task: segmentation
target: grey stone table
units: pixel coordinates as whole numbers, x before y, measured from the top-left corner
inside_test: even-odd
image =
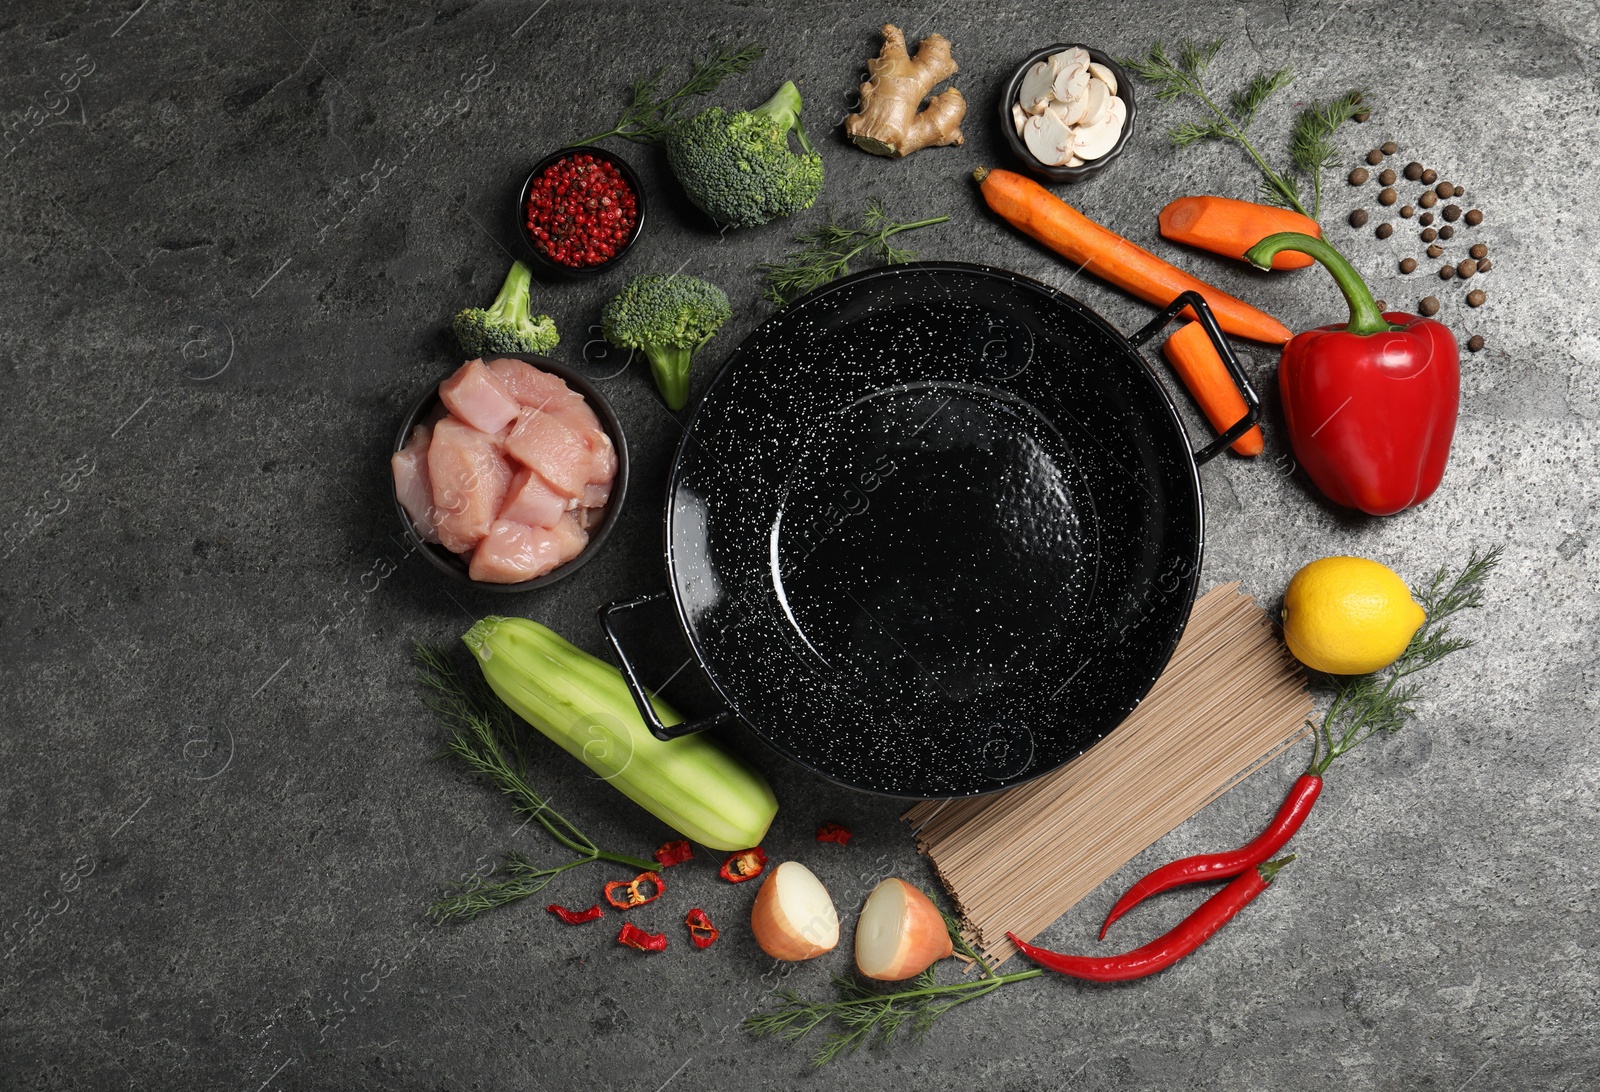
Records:
[[[980,4],[636,4],[540,0],[450,6],[18,2],[0,13],[4,462],[0,470],[0,771],[0,1089],[598,1089],[898,1088],[1581,1089],[1600,1084],[1595,720],[1600,372],[1595,7],[1565,3]],[[440,730],[418,706],[407,655],[411,640],[450,641],[488,611],[524,611],[597,650],[596,602],[660,585],[659,500],[680,422],[659,406],[644,370],[591,367],[622,416],[637,461],[629,505],[604,554],[566,583],[510,603],[450,586],[398,544],[384,460],[402,408],[457,360],[444,330],[454,309],[491,297],[514,250],[508,204],[533,157],[613,119],[635,74],[696,55],[712,33],[770,43],[767,59],[718,98],[754,104],[785,77],[798,80],[830,173],[825,203],[848,215],[874,194],[899,213],[955,217],[915,240],[926,256],[987,262],[1066,286],[1071,271],[982,212],[967,173],[1002,158],[989,103],[1015,57],[1055,39],[1133,53],[1158,35],[1221,34],[1220,79],[1292,64],[1296,81],[1259,120],[1261,141],[1280,156],[1295,103],[1368,86],[1374,119],[1345,132],[1324,221],[1393,306],[1437,291],[1454,328],[1489,344],[1464,360],[1464,405],[1451,472],[1428,505],[1388,520],[1355,519],[1318,501],[1291,468],[1272,404],[1266,457],[1209,465],[1207,586],[1235,578],[1270,602],[1304,561],[1342,551],[1377,557],[1414,579],[1481,546],[1507,547],[1487,605],[1464,623],[1479,644],[1450,663],[1404,733],[1369,745],[1338,769],[1280,884],[1194,960],[1122,989],[1028,981],[951,1015],[924,1041],[810,1070],[804,1052],[748,1040],[737,1025],[779,982],[819,996],[848,953],[777,970],[738,927],[751,893],[687,873],[726,939],[648,960],[523,904],[460,927],[432,928],[420,912],[448,881],[512,848],[550,855],[490,792],[452,765],[430,761]],[[1461,286],[1394,272],[1414,228],[1384,243],[1344,225],[1360,195],[1339,179],[1383,138],[1465,185],[1496,260],[1485,308],[1468,311]],[[883,19],[952,37],[973,111],[966,144],[890,163],[851,149],[837,127]],[[770,776],[785,806],[767,848],[814,861],[848,913],[882,875],[929,879],[892,802],[831,787],[737,739]],[[626,273],[682,268],[727,286],[737,315],[706,353],[696,383],[767,313],[753,268],[822,216],[721,235],[686,206],[654,153],[621,146],[646,175],[656,214]],[[1138,136],[1121,162],[1068,197],[1095,218],[1162,252],[1153,212],[1175,195],[1254,193],[1250,166],[1230,147],[1170,148],[1161,132],[1187,111],[1146,97]],[[1302,758],[1295,754],[1242,786],[1129,865],[1117,883],[1172,855],[1233,843],[1268,815]],[[550,751],[545,785],[598,842],[648,852],[666,832]],[[1300,327],[1340,316],[1338,295],[1320,272],[1269,278],[1188,253],[1183,262]],[[536,289],[577,362],[616,276]],[[1116,884],[1092,895],[1045,935],[1056,946],[1087,946]],[[1069,289],[1126,331],[1149,309],[1083,277]],[[858,832],[847,853],[817,854],[809,836],[823,818]],[[1143,930],[1171,924],[1193,901],[1178,896],[1144,912]],[[1262,388],[1272,390],[1274,354],[1243,345]],[[591,881],[569,873],[552,893],[586,904]]]

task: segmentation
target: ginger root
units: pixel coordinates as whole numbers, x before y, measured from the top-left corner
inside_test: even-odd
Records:
[[[856,145],[873,154],[900,158],[924,147],[963,144],[960,126],[968,105],[959,90],[951,88],[930,99],[924,109],[921,102],[930,89],[959,70],[951,55],[951,43],[939,33],[924,38],[918,45],[915,57],[909,57],[903,33],[892,24],[882,27],[883,45],[878,56],[868,62],[869,79],[860,86],[862,109],[846,118],[845,132]]]

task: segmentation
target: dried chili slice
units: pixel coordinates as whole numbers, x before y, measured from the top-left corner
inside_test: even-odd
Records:
[[[822,843],[830,842],[842,845],[848,845],[853,833],[843,826],[835,822],[828,822],[819,827],[815,837],[817,842]]]
[[[569,925],[581,924],[599,919],[604,916],[603,908],[598,904],[581,911],[572,910],[558,904],[551,904],[546,907],[548,912],[554,914],[563,922]]]
[[[654,852],[653,857],[664,868],[679,864],[691,858],[693,853],[690,844],[687,840],[680,839],[663,844]]]
[[[718,874],[725,880],[735,883],[743,882],[760,874],[766,866],[767,856],[762,848],[758,846],[731,854],[723,863]]]
[[[656,871],[647,871],[638,875],[630,881],[611,881],[604,885],[604,897],[609,904],[618,909],[629,909],[653,902],[664,894],[665,886],[661,876]],[[640,889],[641,884],[651,884],[654,888],[653,893],[647,896]],[[624,892],[619,897],[618,892]]]
[[[618,943],[645,952],[663,952],[669,944],[665,934],[652,934],[638,928],[630,922],[624,922],[617,938]]]
[[[685,923],[690,933],[692,943],[699,949],[706,949],[719,938],[720,932],[712,923],[703,909],[695,908],[688,912]]]

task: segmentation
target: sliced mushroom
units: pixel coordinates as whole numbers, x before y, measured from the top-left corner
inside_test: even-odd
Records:
[[[1087,99],[1085,95],[1068,101],[1053,99],[1046,107],[1046,111],[1057,116],[1062,123],[1069,126],[1077,124],[1080,120],[1087,105]]]
[[[1058,70],[1073,66],[1086,67],[1090,64],[1091,58],[1087,51],[1079,47],[1073,47],[1051,56],[1047,59],[1053,68]]]
[[[1023,134],[1024,128],[1028,115],[1018,103],[1011,104],[1011,112],[1016,132],[1020,138]]]
[[[1105,83],[1113,96],[1118,94],[1118,82],[1113,72],[1106,66],[1097,62],[1090,62],[1088,68],[1091,75]]]
[[[1055,72],[1043,61],[1032,66],[1023,78],[1018,95],[1019,102],[1025,111],[1037,114],[1049,100],[1052,94],[1052,84]]]
[[[1122,99],[1112,97],[1101,121],[1091,126],[1080,126],[1074,129],[1073,154],[1086,160],[1096,159],[1106,154],[1116,143],[1122,132],[1126,119],[1126,108]]]
[[[1023,139],[1030,153],[1043,164],[1056,165],[1072,154],[1075,146],[1074,130],[1059,121],[1055,115],[1047,111],[1042,114],[1029,118],[1024,128]]]
[[[1070,167],[1083,166],[1086,161],[1074,154],[1062,165]]]
[[[1087,106],[1078,122],[1080,126],[1097,126],[1105,116],[1108,102],[1115,100],[1107,85],[1095,78],[1089,78],[1085,95]]]
[[[1052,91],[1055,99],[1066,102],[1081,98],[1091,77],[1087,65],[1072,64],[1061,68],[1057,71],[1052,83]]]

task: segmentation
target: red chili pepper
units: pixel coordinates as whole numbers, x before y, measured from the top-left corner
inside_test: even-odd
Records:
[[[1283,349],[1278,375],[1286,426],[1296,460],[1331,501],[1375,515],[1389,515],[1424,502],[1443,479],[1461,400],[1458,348],[1452,332],[1440,322],[1404,313],[1382,314],[1354,267],[1325,241],[1289,231],[1267,236],[1245,253],[1251,263],[1265,270],[1280,250],[1296,250],[1312,256],[1330,271],[1350,306],[1349,324],[1322,326],[1296,335]]]
[[[723,863],[719,871],[721,878],[733,883],[744,882],[760,874],[764,870],[768,857],[760,846],[731,854]]]
[[[652,934],[638,928],[630,922],[624,922],[617,938],[618,943],[644,952],[658,952],[666,950],[669,943],[665,934]]]
[[[840,845],[847,845],[852,836],[851,831],[836,822],[828,822],[819,827],[816,833],[816,841],[820,843],[836,843]]]
[[[569,925],[581,924],[599,919],[605,915],[601,906],[597,904],[585,910],[579,911],[572,910],[557,904],[551,904],[546,907],[547,911],[555,915],[563,922]]]
[[[1077,978],[1101,982],[1125,981],[1151,975],[1173,964],[1196,949],[1270,885],[1277,871],[1295,858],[1291,856],[1247,870],[1210,898],[1172,930],[1148,944],[1121,955],[1109,957],[1089,957],[1061,953],[1029,945],[1013,934],[1006,933],[1022,954],[1043,968]]]
[[[695,908],[688,912],[685,923],[690,933],[692,943],[699,949],[708,948],[720,936],[720,931],[713,925],[703,909]]]
[[[654,858],[663,868],[670,867],[688,860],[693,856],[689,841],[680,839],[663,844],[653,854]]]
[[[1298,778],[1272,821],[1256,839],[1237,849],[1225,852],[1191,856],[1174,861],[1151,872],[1136,882],[1116,903],[1108,914],[1100,930],[1101,940],[1113,923],[1144,900],[1177,886],[1231,878],[1269,859],[1290,840],[1302,825],[1319,796],[1323,784],[1320,775],[1306,774]]]
[[[664,882],[659,874],[653,871],[648,871],[640,874],[630,881],[611,881],[604,885],[604,897],[609,904],[618,909],[629,909],[650,903],[661,897],[665,890]],[[640,890],[640,884],[650,884],[654,886],[654,892],[647,896]],[[616,893],[620,891],[626,892],[619,898]]]

